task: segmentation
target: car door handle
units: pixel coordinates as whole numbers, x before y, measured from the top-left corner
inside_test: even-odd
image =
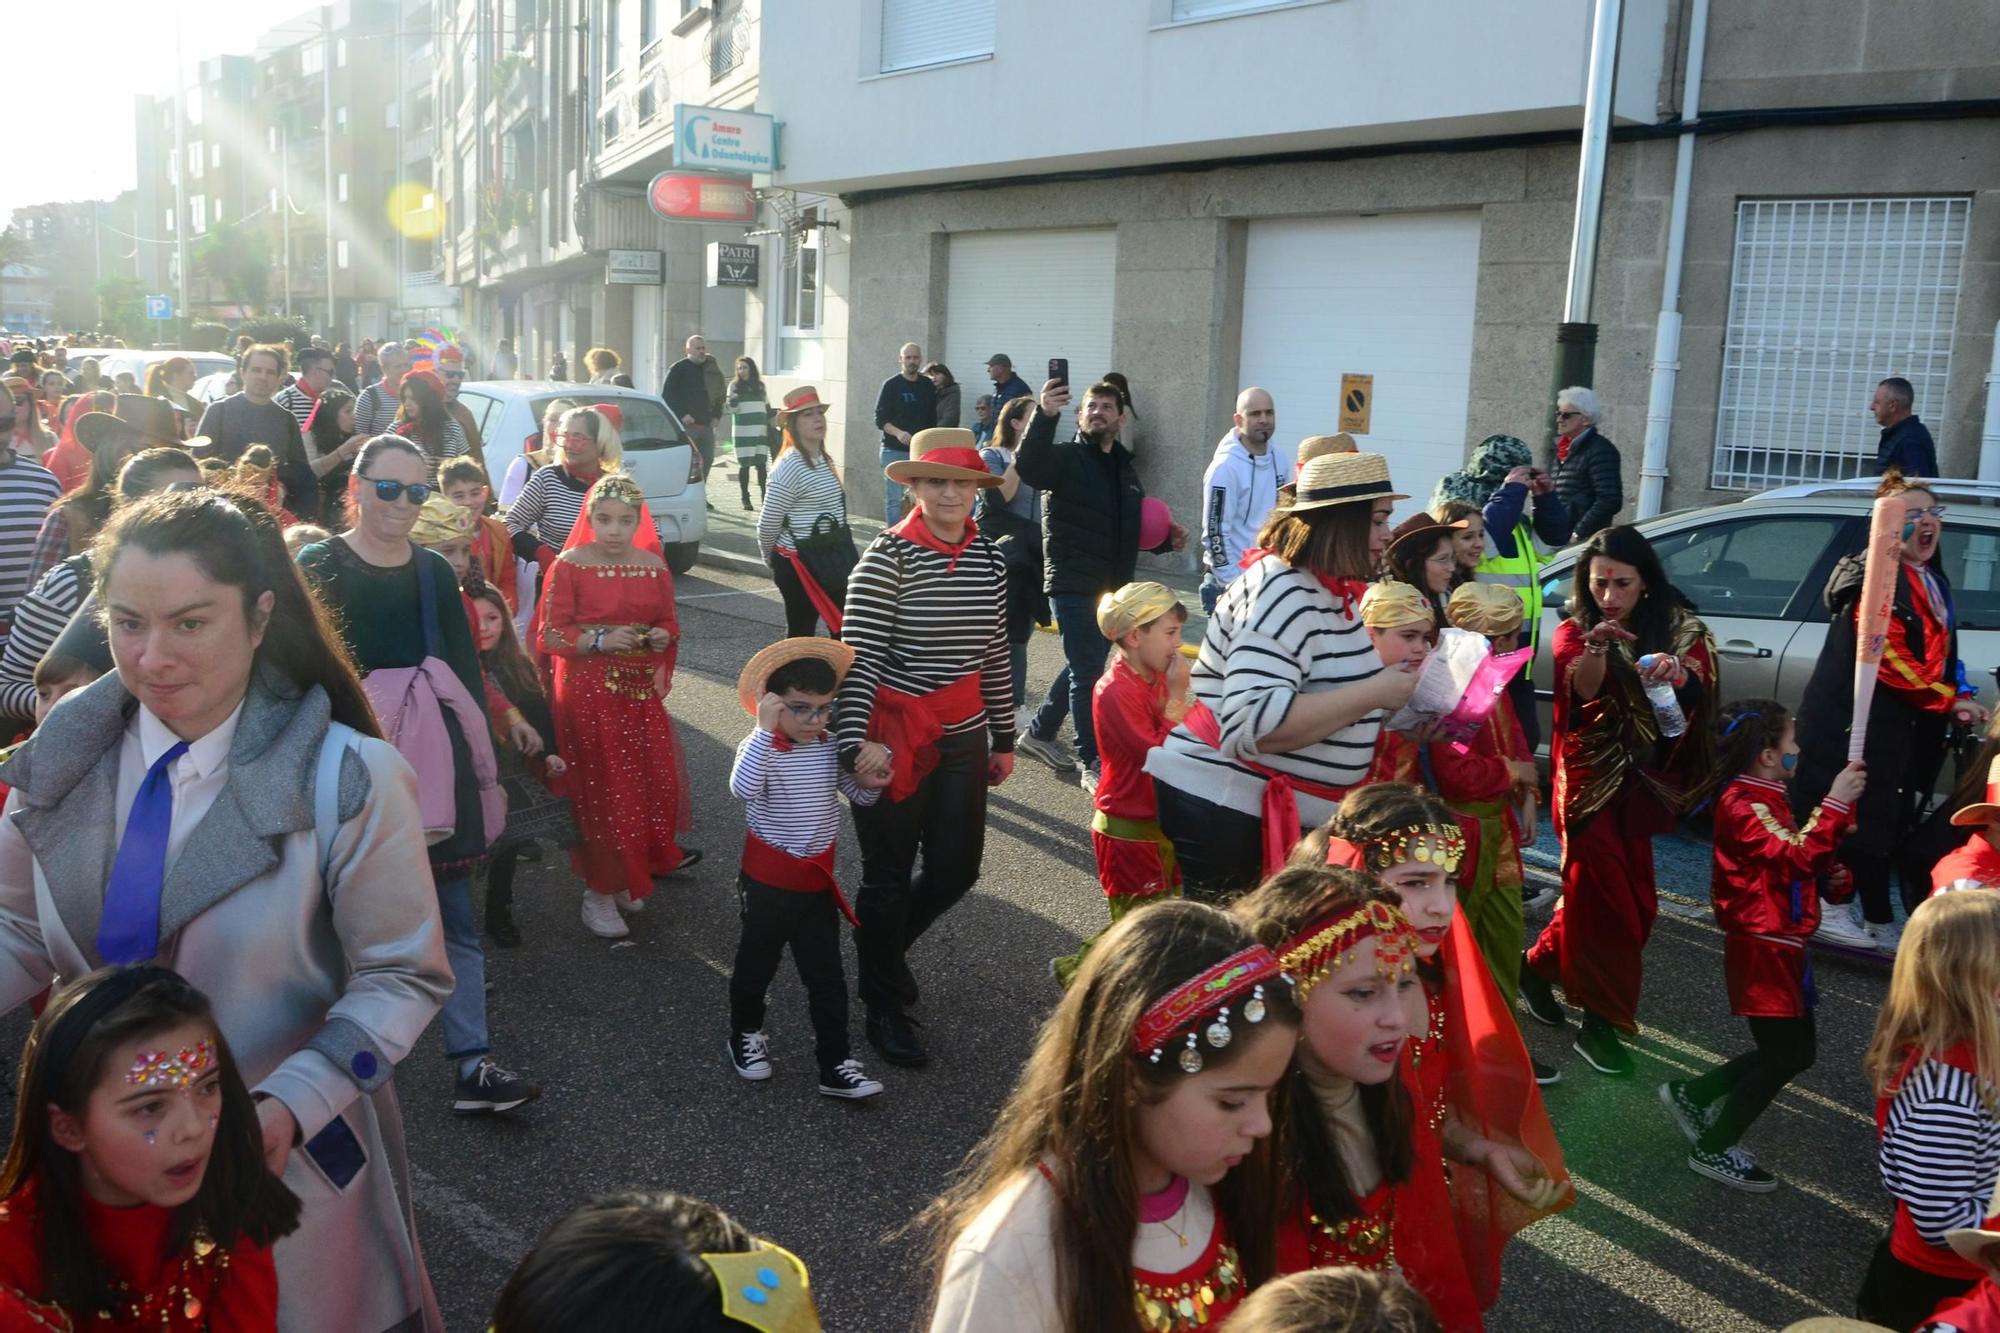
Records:
[[[1731,640],[1723,643],[1718,650],[1722,656],[1756,659],[1768,659],[1774,655],[1772,649],[1755,645],[1745,640]]]

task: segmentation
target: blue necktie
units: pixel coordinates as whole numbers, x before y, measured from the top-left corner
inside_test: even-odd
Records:
[[[173,806],[170,766],[189,749],[186,741],[176,742],[151,765],[133,802],[106,889],[97,941],[99,954],[107,964],[130,964],[152,959],[158,949],[160,906]]]

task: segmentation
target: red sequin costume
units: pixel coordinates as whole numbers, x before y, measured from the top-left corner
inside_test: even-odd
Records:
[[[46,1301],[37,1185],[30,1184],[0,1204],[0,1329],[85,1329],[115,1333],[125,1330],[168,1333],[178,1330],[206,1330],[210,1333],[272,1333],[277,1323],[277,1277],[270,1249],[243,1242],[225,1248],[200,1235],[182,1253],[167,1253],[174,1213],[162,1207],[114,1208],[83,1197],[83,1216],[95,1249],[119,1294],[109,1312],[67,1312]]]
[[[1716,800],[1711,891],[1715,916],[1724,934],[1724,966],[1732,1013],[1746,1017],[1799,1018],[1809,1013],[1807,941],[1821,918],[1816,877],[1832,866],[1834,850],[1853,823],[1853,811],[1844,803],[1829,799],[1813,810],[1802,829],[1795,826],[1784,784],[1745,775],[1728,782]]]
[[[1245,1284],[1237,1252],[1231,1241],[1226,1215],[1218,1208],[1208,1241],[1185,1267],[1172,1273],[1151,1271],[1134,1265],[1134,1308],[1140,1327],[1150,1333],[1178,1333],[1220,1325],[1245,1297]]]
[[[1169,675],[1162,673],[1149,682],[1140,676],[1120,651],[1115,651],[1093,692],[1093,714],[1100,753],[1101,776],[1095,792],[1092,837],[1099,879],[1115,921],[1124,911],[1181,886],[1173,845],[1160,829],[1152,780],[1144,771],[1146,753],[1163,742],[1179,720],[1168,716]]]

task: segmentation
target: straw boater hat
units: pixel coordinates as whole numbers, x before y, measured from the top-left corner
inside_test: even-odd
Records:
[[[781,667],[800,659],[815,658],[827,662],[835,671],[836,689],[852,664],[855,654],[853,648],[836,639],[816,637],[791,637],[770,645],[753,655],[740,674],[737,686],[739,700],[746,712],[755,716],[771,675]]]
[[[888,479],[902,483],[926,479],[969,480],[983,487],[999,486],[1003,479],[992,474],[979,453],[972,430],[956,427],[935,427],[916,432],[911,441],[910,458],[891,463],[884,469]]]
[[[1180,601],[1173,592],[1158,582],[1131,582],[1100,599],[1096,613],[1098,627],[1105,638],[1114,641],[1172,611]]]
[[[1400,500],[1410,497],[1393,491],[1387,461],[1382,455],[1370,453],[1330,453],[1314,457],[1298,471],[1295,496],[1289,510],[1295,513],[1311,509],[1353,503],[1371,503],[1381,499]]]
[[[1296,453],[1296,463],[1301,469],[1309,460],[1329,454],[1359,452],[1358,444],[1351,435],[1344,432],[1332,435],[1313,435],[1302,440]]]
[[[112,412],[92,411],[79,416],[73,424],[78,442],[94,452],[103,442],[123,436],[131,441],[134,448],[165,447],[197,448],[209,443],[205,436],[182,442],[174,432],[174,412],[166,400],[135,394],[118,394]]]
[[[1996,755],[1989,767],[1985,801],[1966,805],[1952,815],[1950,822],[1957,826],[1980,826],[2000,818],[2000,755]]]
[[[771,416],[780,421],[794,413],[814,409],[829,410],[827,404],[819,398],[816,388],[812,386],[802,386],[788,392],[779,406],[771,410]]]
[[[1398,548],[1408,549],[1440,533],[1447,533],[1465,529],[1470,520],[1462,519],[1448,523],[1442,523],[1421,511],[1393,529],[1391,543],[1388,549],[1390,555],[1396,554]]]
[[[1452,626],[1491,638],[1513,633],[1521,627],[1524,617],[1524,607],[1519,595],[1508,586],[1489,583],[1467,582],[1454,589],[1445,609]]]

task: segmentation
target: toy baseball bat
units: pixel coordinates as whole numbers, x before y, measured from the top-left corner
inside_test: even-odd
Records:
[[[1862,760],[1876,679],[1885,648],[1901,554],[1905,507],[1899,496],[1877,498],[1873,507],[1868,540],[1864,553],[1864,572],[1857,614],[1856,660],[1854,682],[1854,700],[1848,750],[1849,763]]]

